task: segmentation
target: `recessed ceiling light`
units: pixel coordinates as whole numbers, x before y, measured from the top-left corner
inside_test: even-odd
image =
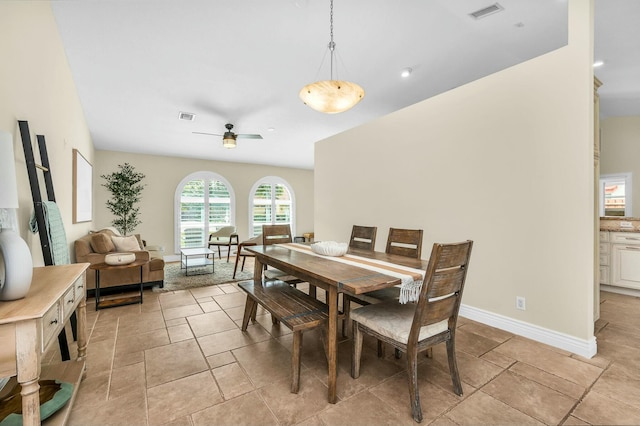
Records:
[[[604,65],[604,61],[598,60],[593,63],[593,67],[599,67],[603,65]]]
[[[408,67],[406,68],[404,68],[401,72],[401,76],[404,78],[406,78],[410,76],[412,72],[412,68]]]
[[[271,132],[275,131],[275,128],[274,127],[270,127],[267,129],[270,133]]]
[[[190,121],[194,121],[195,117],[195,114],[186,112],[179,112],[179,119],[182,120]]]

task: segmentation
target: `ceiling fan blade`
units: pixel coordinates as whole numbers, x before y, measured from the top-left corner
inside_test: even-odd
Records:
[[[198,134],[214,136],[222,136],[224,135],[216,134],[201,132],[191,132],[194,134]]]
[[[254,139],[263,139],[263,137],[261,135],[257,134],[236,134],[237,138]]]

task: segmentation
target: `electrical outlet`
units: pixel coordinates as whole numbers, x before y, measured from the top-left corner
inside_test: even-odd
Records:
[[[520,296],[516,296],[516,309],[522,310],[526,310],[525,297]]]
[[[621,221],[620,223],[620,227],[623,228],[633,228],[633,224],[631,222],[627,221]]]

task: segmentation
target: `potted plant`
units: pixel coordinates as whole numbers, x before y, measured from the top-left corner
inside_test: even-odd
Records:
[[[134,206],[140,202],[142,191],[145,185],[140,183],[145,177],[144,173],[136,172],[134,167],[127,163],[118,166],[119,170],[101,177],[107,181],[101,185],[110,190],[112,197],[106,202],[107,208],[117,217],[112,222],[113,226],[120,231],[122,235],[128,235],[134,228],[142,222],[139,219],[139,207]]]

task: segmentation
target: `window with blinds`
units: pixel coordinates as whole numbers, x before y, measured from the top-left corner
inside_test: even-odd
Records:
[[[294,208],[293,193],[288,184],[280,179],[274,178],[262,180],[255,185],[252,194],[251,204],[252,206],[251,229],[254,236],[262,232],[262,225],[267,224],[290,224],[293,232],[294,227],[293,214]]]
[[[196,179],[191,180],[183,185],[180,195],[180,248],[206,247],[209,233],[215,231],[224,226],[231,225],[233,220],[232,203],[229,189],[225,183],[211,176],[210,178]]]

